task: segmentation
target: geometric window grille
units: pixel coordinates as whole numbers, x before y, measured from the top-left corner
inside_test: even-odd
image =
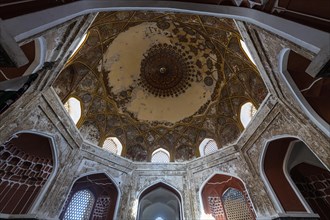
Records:
[[[29,210],[53,171],[53,161],[51,151],[43,155],[39,155],[38,152],[41,148],[50,151],[51,146],[48,138],[34,134],[24,133],[19,133],[12,136],[14,137],[0,146],[0,213],[13,214],[26,214]],[[32,139],[34,142],[34,152],[29,153],[24,150],[24,145]]]
[[[75,193],[72,198],[66,211],[63,219],[68,220],[87,220],[91,217],[90,216],[95,200],[94,196],[90,191],[85,189],[86,190],[82,190]]]
[[[250,121],[257,111],[257,110],[254,105],[250,102],[248,102],[243,105],[242,104],[240,115],[240,119],[242,124],[244,128],[246,128]]]
[[[214,218],[219,219],[225,219],[224,212],[221,201],[221,198],[219,197],[208,197],[208,201],[211,213]]]
[[[106,138],[106,139],[103,144],[103,148],[115,154],[120,155],[122,150],[122,146],[120,142],[117,138],[113,137],[110,137]]]
[[[73,97],[70,97],[64,104],[64,106],[66,110],[67,111],[74,122],[76,125],[79,120],[81,116],[81,104],[79,100]]]
[[[222,195],[223,204],[226,214],[228,220],[232,220],[230,219],[237,220],[237,219],[244,220],[253,220],[254,218],[246,201],[243,194],[239,191],[235,189],[231,188],[230,188]]]
[[[118,150],[117,145],[115,143],[112,139],[113,138],[108,138],[104,141],[103,145],[103,148],[115,154],[117,154]]]
[[[160,163],[166,163],[170,162],[170,156],[169,152],[162,148],[158,148],[160,149],[155,150],[152,155],[151,162]]]
[[[206,155],[216,152],[218,149],[216,142],[213,140],[209,140],[211,141],[208,141],[204,148],[204,155]]]
[[[100,197],[99,199],[98,197],[93,213],[93,219],[106,219],[107,216],[110,203],[110,197]]]

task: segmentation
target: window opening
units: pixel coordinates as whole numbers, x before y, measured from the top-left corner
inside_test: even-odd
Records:
[[[74,50],[70,56],[70,58],[73,57],[80,48],[81,46],[85,41],[87,37],[87,33],[85,33],[79,41],[77,45]]]
[[[73,219],[78,220],[88,220],[90,216],[94,203],[95,199],[92,193],[88,190],[83,190],[76,192],[73,196],[71,201],[65,213],[64,218],[65,220],[69,220]]]
[[[216,142],[213,139],[209,138],[205,138],[202,142],[199,147],[200,155],[203,156],[216,152],[218,149]]]
[[[247,203],[244,197],[243,193],[238,190],[231,188],[230,188],[223,194],[222,198],[223,200],[223,204],[227,218],[229,220],[233,219],[234,220],[238,219],[245,220],[253,220],[254,218],[251,213]]]
[[[64,205],[61,213],[59,219],[76,219],[80,220],[85,219],[113,219],[115,214],[116,208],[116,202],[118,198],[118,193],[117,189],[114,184],[106,175],[102,173],[94,174],[84,176],[76,180]]]
[[[81,116],[81,105],[79,100],[73,97],[72,97],[68,99],[68,100],[64,105],[65,108],[76,125],[79,120]]]
[[[166,163],[170,162],[170,156],[169,152],[162,148],[155,150],[152,155],[151,162],[160,163]]]
[[[206,155],[216,152],[218,149],[216,142],[213,140],[209,140],[211,141],[208,141],[204,148],[204,155]]]
[[[110,137],[106,138],[106,139],[103,144],[103,148],[115,154],[120,155],[121,155],[122,150],[122,146],[120,142],[117,138],[113,137]]]
[[[240,43],[244,51],[248,57],[252,62],[255,66],[256,64],[247,46],[244,41],[240,40]]]
[[[240,115],[240,119],[242,124],[244,128],[246,128],[248,124],[249,124],[252,118],[255,114],[257,110],[254,105],[250,102],[248,102],[243,105],[242,104]]]

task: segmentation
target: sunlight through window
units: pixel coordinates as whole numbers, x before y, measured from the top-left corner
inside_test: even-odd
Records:
[[[209,138],[205,138],[202,142],[199,147],[200,153],[201,156],[205,156],[206,155],[211,154],[217,151],[218,149],[216,142],[213,139]]]
[[[64,105],[65,108],[76,125],[79,120],[81,116],[81,105],[79,100],[75,98],[72,97],[68,99],[68,100]]]
[[[120,141],[117,138],[113,137],[110,137],[106,138],[106,139],[103,144],[103,148],[115,154],[120,155],[121,155],[122,149],[122,145]]]
[[[170,162],[170,156],[169,152],[164,149],[160,148],[160,149],[155,150],[152,155],[151,162],[160,163],[166,163]]]
[[[73,195],[73,196],[67,209],[64,216],[64,220],[71,220],[73,219],[78,220],[82,220],[89,219],[93,205],[94,205],[94,199],[95,201],[93,194],[88,190],[82,190],[77,192]]]
[[[255,114],[257,110],[254,105],[250,102],[248,102],[243,105],[242,105],[240,114],[240,118],[242,125],[243,125],[245,129],[249,123],[250,122],[252,118]]]
[[[72,53],[70,57],[70,58],[75,55],[75,54],[79,49],[84,42],[85,42],[87,35],[87,33],[85,33],[80,40]]]
[[[240,40],[241,45],[244,51],[249,58],[253,63],[255,66],[256,64],[251,54],[244,41]]]

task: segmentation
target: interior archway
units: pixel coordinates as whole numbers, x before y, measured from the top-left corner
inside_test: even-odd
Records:
[[[168,220],[166,219],[175,220],[182,220],[181,207],[181,200],[179,194],[173,189],[167,185],[161,183],[152,186],[147,189],[142,193],[140,197],[139,202],[138,220]]]
[[[296,138],[290,137],[284,137],[269,142],[264,155],[264,171],[269,185],[283,212],[286,212],[289,216],[291,212],[299,212],[316,213],[320,215],[322,219],[328,219],[321,216],[330,209],[325,198],[329,196],[327,192],[323,192],[324,188],[315,188],[313,184],[321,186],[324,185],[322,181],[326,181],[326,177],[330,174],[319,159],[312,153],[305,143]],[[318,180],[318,174],[323,180]],[[311,176],[313,176],[313,181],[311,180]],[[308,190],[307,190],[303,187],[308,187]],[[322,193],[322,196],[318,196]]]
[[[241,180],[235,177],[223,174],[216,174],[206,182],[202,189],[201,194],[204,210],[204,215],[212,215],[213,218],[217,220],[235,219],[243,216],[245,220],[246,219],[255,219],[255,216],[253,208],[244,185]]]
[[[93,174],[82,177],[75,181],[62,210],[60,217],[60,219],[70,219],[70,216],[75,216],[75,219],[114,219],[115,213],[118,197],[119,192],[112,180],[109,177],[102,173],[99,174]],[[79,215],[74,212],[70,215],[70,207],[78,207],[83,211],[80,211],[87,214],[85,215]],[[86,201],[86,196],[76,199],[75,195],[80,192],[90,192],[88,198],[94,198]]]
[[[38,134],[22,132],[16,134],[6,142],[0,146],[0,162],[1,166],[0,175],[0,213],[11,214],[25,214],[30,211],[42,189],[54,171],[55,162],[53,156],[51,140],[47,137]]]
[[[281,65],[283,77],[299,103],[308,116],[329,136],[330,134],[329,129],[330,119],[330,115],[328,110],[330,106],[329,102],[327,101],[328,95],[326,95],[330,93],[330,78],[327,76],[312,77],[307,73],[305,71],[307,67],[311,62],[311,61],[299,54],[287,48],[282,50],[282,55],[283,59]]]

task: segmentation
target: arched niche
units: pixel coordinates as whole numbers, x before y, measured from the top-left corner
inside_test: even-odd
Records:
[[[66,110],[75,124],[77,125],[81,117],[82,109],[81,101],[78,99],[74,97],[69,97],[69,98],[64,104],[64,106]]]
[[[162,148],[159,148],[155,150],[152,154],[151,158],[151,162],[156,163],[166,163],[170,162],[170,153],[166,150]]]
[[[106,150],[118,155],[121,155],[122,151],[122,145],[118,138],[114,137],[107,137],[103,143],[102,146]]]
[[[174,189],[166,184],[160,183],[154,184],[156,185],[151,186],[142,192],[139,198],[138,213],[137,220],[141,220],[150,219],[154,220],[161,219],[182,220],[181,197],[179,193]]]
[[[102,173],[98,173],[96,174],[91,174],[81,177],[75,181],[66,200],[59,218],[62,219],[71,219],[75,216],[75,219],[114,219],[118,205],[119,195],[119,191],[114,183],[106,174]],[[76,194],[82,192],[86,192],[85,194],[90,196],[82,196],[77,199]],[[71,208],[75,206],[75,209]],[[84,215],[80,214],[84,212]]]
[[[56,154],[53,142],[50,136],[26,131],[17,133],[14,135],[6,142],[0,146],[0,162],[1,166],[0,175],[0,216],[3,214],[14,214],[18,215],[31,213],[39,204],[45,192],[56,172],[57,167]]]
[[[330,193],[327,192],[325,187],[314,188],[314,183],[318,186],[322,186],[322,181],[326,181],[330,174],[328,170],[323,164],[308,147],[304,142],[294,137],[283,137],[269,141],[264,150],[261,162],[261,173],[268,190],[278,211],[284,215],[294,217],[298,213],[305,213],[304,217],[310,217],[325,216],[330,207],[327,201],[326,197],[330,197]],[[308,187],[307,191],[304,187]]]
[[[242,181],[236,177],[224,174],[215,174],[208,180],[204,184],[201,189],[200,194],[203,206],[202,216],[212,216],[215,220],[238,219],[244,218],[245,219],[255,219],[255,215],[253,207],[245,187]]]
[[[244,128],[246,128],[250,122],[257,111],[256,107],[251,102],[247,102],[243,104],[240,109],[240,118],[241,124],[242,124]]]
[[[217,151],[218,149],[217,143],[213,139],[209,138],[205,138],[201,143],[199,147],[199,151],[201,156],[205,156],[209,154],[211,154]]]
[[[329,111],[330,107],[330,103],[328,100],[328,94],[330,94],[330,77],[313,77],[305,72],[311,61],[304,57],[292,51],[288,48],[286,48],[281,51],[280,58],[280,68],[281,74],[284,80],[293,94],[295,98],[303,110],[312,121],[330,137],[330,113]]]

